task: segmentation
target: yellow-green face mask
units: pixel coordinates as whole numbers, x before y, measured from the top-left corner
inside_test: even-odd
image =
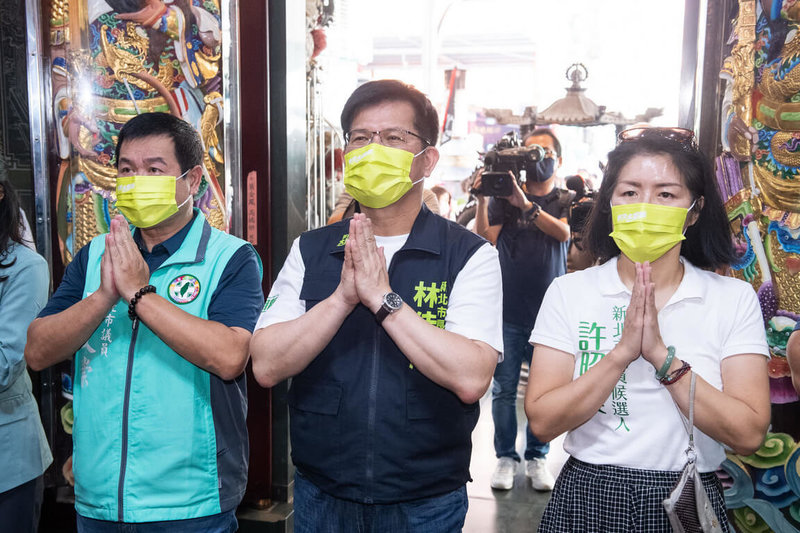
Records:
[[[148,228],[156,225],[178,212],[179,208],[189,201],[191,194],[178,206],[175,197],[177,180],[182,178],[189,172],[188,170],[180,176],[149,175],[129,176],[118,177],[116,183],[117,208],[132,225],[141,228]]]
[[[613,229],[611,236],[623,254],[633,261],[640,263],[647,261],[652,262],[658,259],[679,242],[685,239],[684,232],[684,226],[688,212],[694,205],[687,209],[678,207],[658,205],[647,203],[611,205]]]
[[[370,208],[382,208],[394,203],[423,178],[415,182],[411,182],[410,173],[413,159],[425,151],[427,147],[417,154],[413,154],[404,150],[385,146],[377,143],[373,143],[345,154],[344,186],[347,192],[360,204]]]

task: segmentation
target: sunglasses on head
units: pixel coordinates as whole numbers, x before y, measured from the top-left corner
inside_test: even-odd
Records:
[[[625,130],[619,133],[618,140],[621,143],[627,141],[657,137],[675,141],[689,148],[696,149],[695,135],[693,131],[685,128],[671,127],[637,127]]]

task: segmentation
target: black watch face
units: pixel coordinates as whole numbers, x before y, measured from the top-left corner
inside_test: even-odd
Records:
[[[399,309],[402,305],[402,299],[397,293],[391,292],[385,295],[384,300],[387,306],[395,310]]]

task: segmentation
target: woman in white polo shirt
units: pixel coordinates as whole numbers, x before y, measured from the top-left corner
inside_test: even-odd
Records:
[[[710,163],[696,147],[692,131],[673,128],[640,128],[622,132],[618,146],[610,153],[605,175],[583,240],[601,264],[557,279],[548,289],[531,336],[534,352],[525,405],[532,432],[545,443],[566,431],[565,449],[571,456],[560,475],[538,531],[548,532],[615,531],[671,531],[662,503],[675,484],[685,464],[688,436],[677,407],[688,418],[690,375],[696,374],[694,417],[697,464],[706,491],[724,531],[729,531],[721,486],[714,473],[725,458],[724,445],[743,455],[759,449],[769,423],[770,411],[767,372],[768,351],[758,299],[749,283],[712,273],[735,260],[728,224]]]

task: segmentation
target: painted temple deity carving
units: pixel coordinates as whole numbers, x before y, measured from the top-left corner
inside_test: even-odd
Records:
[[[733,28],[734,44],[720,76],[727,81],[722,120],[723,153],[717,158],[717,177],[728,214],[739,259],[732,267],[732,274],[751,283],[758,294],[770,350],[769,374],[773,417],[771,429],[764,444],[756,454],[746,457],[730,455],[723,467],[729,477],[725,478],[727,506],[731,509],[737,530],[748,532],[777,531],[800,531],[800,418],[786,357],[786,342],[795,324],[800,318],[800,141],[800,6],[799,0],[739,0],[739,12]]]
[[[204,180],[194,201],[213,226],[227,229],[226,203],[224,198],[223,109],[220,0],[52,0],[50,16],[50,53],[52,68],[53,119],[55,123],[59,164],[56,195],[58,233],[62,259],[66,264],[93,236],[107,231],[110,218],[116,214],[114,149],[119,130],[134,115],[149,112],[167,112],[183,118],[197,129],[204,145]]]

